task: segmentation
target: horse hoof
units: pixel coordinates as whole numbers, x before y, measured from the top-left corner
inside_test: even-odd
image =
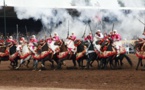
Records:
[[[17,70],[20,68],[18,67],[14,68]]]

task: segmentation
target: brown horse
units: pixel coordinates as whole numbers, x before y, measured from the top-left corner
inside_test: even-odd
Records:
[[[0,62],[3,60],[9,60],[9,49],[10,48],[6,47],[6,45],[0,45]]]
[[[139,66],[139,65],[143,66],[142,60],[145,59],[145,43],[141,41],[136,41],[134,42],[135,46],[134,47],[136,51],[136,55],[138,58],[138,63],[136,69],[137,71]]]
[[[115,45],[114,47],[113,44],[114,42],[110,39],[106,40],[108,39],[104,40],[104,43],[102,44],[102,48],[105,49],[105,52],[103,52],[103,56],[107,56],[105,57],[107,62],[109,61],[110,63],[110,65],[112,69],[117,67],[117,65],[121,65],[122,67],[123,63],[122,61],[125,57],[126,59],[130,65],[131,66],[132,66],[132,62],[130,58],[127,56],[125,52],[126,52],[124,48],[125,47],[120,47],[119,52],[121,53],[117,53],[117,49]],[[117,46],[118,43],[120,44],[121,42],[116,43],[118,42],[115,42]],[[115,65],[113,64],[113,60],[115,60]],[[119,62],[120,60],[120,64]]]
[[[51,62],[52,66],[51,65],[52,69],[54,67],[54,63],[52,57],[53,59],[53,50],[52,52],[51,47],[50,49],[46,41],[44,40],[42,40],[38,42],[36,48],[35,52],[33,56],[34,61],[33,66],[36,71],[37,69],[38,62],[41,62],[41,70],[44,69],[42,70],[46,69],[45,66],[45,61],[49,60]]]
[[[65,60],[72,60],[75,68],[76,67],[76,63],[75,59],[76,61],[76,56],[74,52],[70,51],[67,46],[66,46],[64,41],[62,40],[58,40],[60,41],[56,41],[55,44],[55,45],[59,45],[59,47],[56,51],[55,56],[54,54],[54,58],[58,63],[58,67],[56,68],[61,69],[61,66]]]

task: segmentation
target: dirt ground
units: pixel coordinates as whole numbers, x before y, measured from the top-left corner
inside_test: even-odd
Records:
[[[43,71],[32,71],[32,69],[31,67],[28,69],[25,67],[20,68],[20,70],[11,70],[9,67],[9,61],[2,61],[0,65],[0,90],[10,90],[8,89],[15,90],[25,90],[23,89],[32,90],[52,90],[76,89],[88,89],[107,90],[145,90],[145,71],[142,71],[140,67],[138,71],[135,70],[135,69],[138,60],[136,56],[132,54],[131,54],[128,56],[132,59],[133,65],[133,67],[130,67],[128,63],[127,63],[125,58],[123,61],[124,65],[123,65],[122,69],[114,70],[109,69],[105,70],[98,70],[97,67],[97,62],[94,62],[93,66],[95,66],[89,70],[73,69],[69,70],[65,67],[70,66],[72,66],[72,62],[70,61],[66,61],[66,65],[68,66],[63,66],[63,69],[61,70],[51,70],[50,67],[50,63],[48,62],[46,62],[47,68],[47,70]]]

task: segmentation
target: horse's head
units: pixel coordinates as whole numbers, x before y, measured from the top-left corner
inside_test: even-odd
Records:
[[[45,40],[43,39],[39,41],[38,44],[39,45],[43,45],[45,42]]]
[[[60,46],[64,43],[63,40],[58,40],[56,41],[55,41],[54,45],[56,45]]]
[[[141,47],[145,52],[145,44],[144,46],[142,41],[135,41],[134,44],[134,49],[139,50],[141,50]]]
[[[105,39],[107,40],[103,40],[101,44],[101,46],[104,46],[109,44],[110,43],[109,39]]]
[[[74,43],[75,46],[77,46],[81,44],[81,40],[75,40]]]
[[[5,43],[6,47],[10,47],[14,45],[14,43],[12,42],[7,42]]]

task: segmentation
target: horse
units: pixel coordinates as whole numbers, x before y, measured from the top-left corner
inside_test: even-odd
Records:
[[[112,44],[113,43],[111,39],[107,38],[109,39],[104,39],[100,40],[99,45],[100,43],[100,50],[96,53],[98,54],[98,58],[100,59],[99,69],[106,69],[108,63],[110,63],[110,68],[113,69],[114,69],[113,61],[115,56],[116,56],[116,51]]]
[[[61,67],[64,61],[67,60],[72,60],[74,67],[76,67],[76,63],[75,59],[76,61],[75,48],[73,48],[74,50],[75,51],[69,49],[71,48],[68,48],[68,43],[63,40],[59,40],[55,42],[55,45],[58,45],[60,47],[56,49],[56,54],[55,52],[54,58],[58,63],[57,69],[61,69]],[[73,41],[71,42],[70,40],[70,43],[73,43]],[[75,46],[71,46],[73,47]]]
[[[44,69],[42,70],[46,69],[45,66],[45,61],[49,60],[51,62],[52,66],[51,65],[52,69],[54,67],[54,63],[52,59],[53,57],[53,53],[52,49],[51,49],[46,41],[42,40],[43,41],[39,41],[37,46],[35,54],[33,55],[34,61],[34,65],[33,63],[34,70],[37,70],[38,61],[39,63],[41,60],[41,70]]]
[[[9,49],[5,44],[1,44],[0,47],[0,64],[2,60],[9,60]]]
[[[127,60],[131,67],[133,66],[131,65],[133,65],[131,60],[126,54],[126,50],[124,46],[123,48],[123,41],[116,41],[115,43],[114,41],[115,48],[118,49],[117,54],[117,56],[115,58],[115,66],[119,65],[122,66],[123,64],[123,62],[122,62],[124,58]],[[119,63],[120,60],[120,65]]]
[[[16,44],[11,43],[7,43],[7,47],[9,48],[9,56],[10,64],[14,70],[16,68],[18,64],[18,60],[20,59],[17,51],[17,47]]]
[[[138,58],[138,62],[136,68],[137,71],[138,69],[140,64],[140,66],[143,66],[143,64],[142,60],[145,59],[145,43],[141,41],[138,41],[138,40],[134,42],[134,47],[136,51],[136,55]]]
[[[80,68],[84,68],[85,66],[83,64],[83,60],[86,59],[87,59],[86,50],[87,52],[87,47],[83,41],[79,40],[75,40],[74,43],[77,48],[76,55],[76,59]],[[89,65],[89,62],[88,63]]]
[[[86,52],[86,57],[87,55],[86,60],[87,60],[86,69],[89,69],[91,65],[92,68],[92,63],[96,60],[97,60],[98,66],[99,68],[99,60],[98,55],[95,50],[95,47],[92,41],[90,40],[86,40],[88,41],[84,41],[84,45],[87,47]]]
[[[19,65],[15,68],[18,69],[21,67],[22,63],[23,64],[27,61],[26,67],[28,68],[28,63],[29,65],[30,61],[32,58],[33,50],[32,52],[27,42],[23,43],[20,45],[20,49],[19,47],[19,45],[17,49],[19,54],[20,60],[21,58]]]

